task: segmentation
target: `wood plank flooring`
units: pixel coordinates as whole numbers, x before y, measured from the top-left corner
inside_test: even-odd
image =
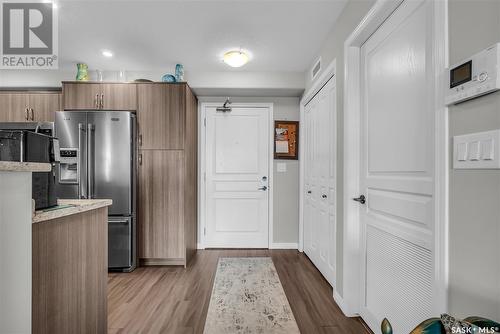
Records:
[[[108,325],[110,334],[156,333],[179,334],[201,334],[203,331],[211,294],[218,257],[271,256],[299,327],[303,334],[322,334],[333,333],[358,334],[369,333],[359,318],[346,318],[332,298],[332,289],[305,255],[294,250],[203,250],[198,252],[186,269],[182,267],[141,267],[130,273],[110,273],[108,277]]]

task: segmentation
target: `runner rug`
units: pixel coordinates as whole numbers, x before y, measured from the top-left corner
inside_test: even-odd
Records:
[[[219,260],[204,330],[204,334],[243,333],[257,333],[276,334],[280,333],[295,334],[300,332],[271,258],[267,257],[253,257],[251,258],[220,258]]]

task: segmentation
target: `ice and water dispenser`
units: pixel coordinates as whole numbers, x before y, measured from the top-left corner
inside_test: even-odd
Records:
[[[62,148],[60,151],[60,164],[59,183],[64,184],[78,184],[78,174],[79,170],[78,161],[78,149],[74,148],[73,149],[67,148]]]

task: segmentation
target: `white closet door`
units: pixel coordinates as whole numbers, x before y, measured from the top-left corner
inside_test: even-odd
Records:
[[[381,321],[385,316],[391,321],[395,333],[408,333],[420,322],[432,316],[434,270],[434,183],[434,87],[428,83],[434,82],[433,73],[433,1],[407,0],[388,18],[361,48],[361,59],[363,91],[361,125],[362,133],[361,153],[360,194],[366,195],[366,205],[359,205],[362,234],[362,257],[364,261],[362,273],[362,317],[373,330],[380,328]]]
[[[335,179],[336,155],[336,94],[335,79],[331,78],[327,83],[306,106],[304,118],[305,122],[305,188],[306,192],[304,202],[304,251],[331,285],[334,285],[336,256],[335,249],[336,244]]]

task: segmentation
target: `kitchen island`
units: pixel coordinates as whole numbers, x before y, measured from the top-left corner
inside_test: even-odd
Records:
[[[108,207],[112,200],[58,200],[59,207],[45,211],[37,211],[33,217],[32,232],[32,270],[32,333],[48,334],[83,333],[107,333],[107,289],[108,255],[107,232]]]
[[[107,207],[112,204],[111,200],[59,200],[56,208],[34,212],[31,196],[32,172],[45,172],[51,170],[51,164],[6,162],[0,161],[0,264],[2,269],[0,273],[0,333],[106,333],[107,321]]]

